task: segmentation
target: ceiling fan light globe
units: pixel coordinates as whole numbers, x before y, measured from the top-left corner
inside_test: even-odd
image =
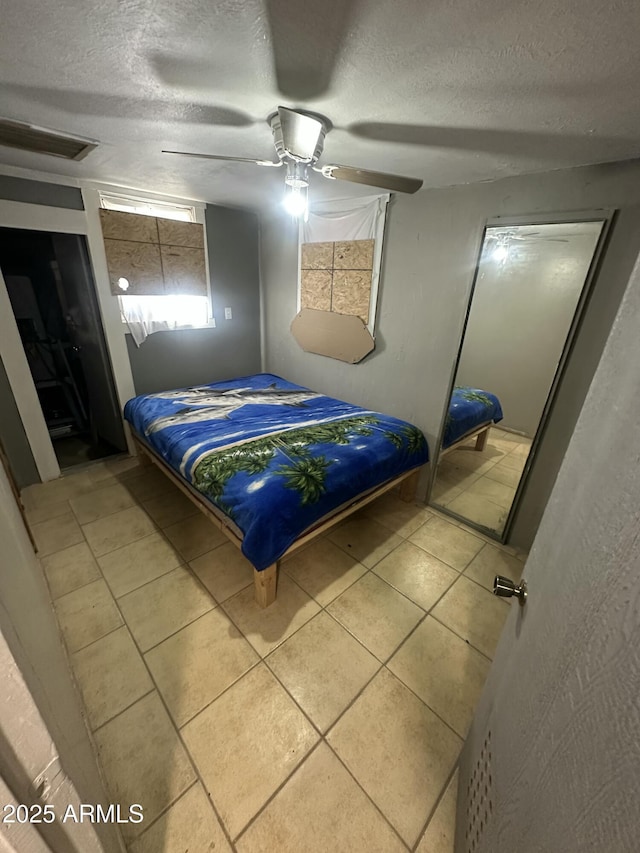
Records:
[[[288,213],[294,217],[306,216],[307,212],[307,197],[305,192],[301,192],[299,188],[294,188],[291,190],[285,192],[283,204]]]

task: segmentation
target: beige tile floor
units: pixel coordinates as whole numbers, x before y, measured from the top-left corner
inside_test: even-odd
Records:
[[[485,449],[480,452],[475,450],[475,437],[445,455],[439,465],[431,501],[473,522],[498,533],[502,533],[531,447],[531,439],[491,426]]]
[[[144,823],[122,826],[129,853],[173,853],[219,851],[298,853],[309,851],[452,853],[456,794],[456,763],[509,606],[489,592],[495,572],[520,578],[524,559],[419,504],[403,504],[394,494],[385,496],[282,563],[276,604],[262,611],[253,603],[251,565],[156,471],[122,459],[96,464],[58,481],[26,489],[23,497],[112,801],[144,805]]]

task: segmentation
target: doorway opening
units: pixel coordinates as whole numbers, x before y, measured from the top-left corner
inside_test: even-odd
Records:
[[[126,441],[107,348],[101,324],[85,236],[7,228],[0,228],[0,265],[22,343],[58,463],[63,470],[126,451]]]

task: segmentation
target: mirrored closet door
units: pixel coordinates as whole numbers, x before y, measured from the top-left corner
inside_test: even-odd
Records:
[[[431,503],[492,535],[502,539],[521,480],[526,473],[533,444],[576,318],[606,220],[593,220],[529,225],[491,226],[486,228],[446,418],[431,498]]]

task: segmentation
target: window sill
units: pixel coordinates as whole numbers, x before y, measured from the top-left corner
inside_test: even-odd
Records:
[[[212,318],[208,323],[197,325],[185,325],[163,330],[163,331],[168,332],[178,331],[216,328],[217,326],[215,318]],[[130,334],[127,323],[123,321],[121,324],[123,329],[126,334]]]

